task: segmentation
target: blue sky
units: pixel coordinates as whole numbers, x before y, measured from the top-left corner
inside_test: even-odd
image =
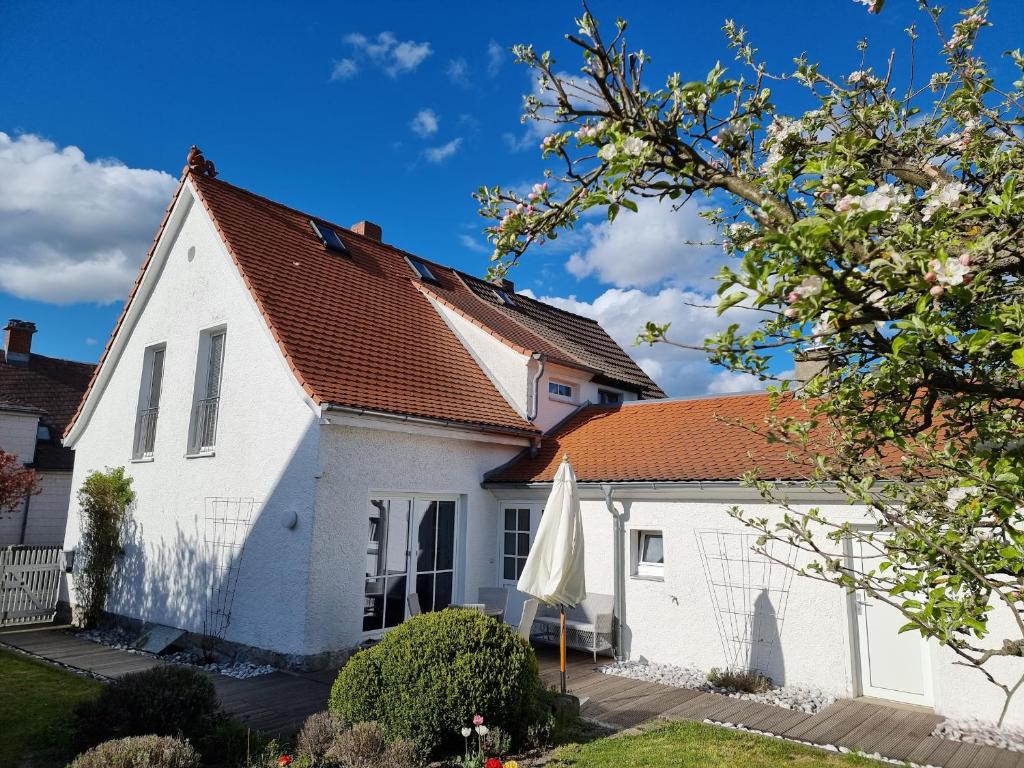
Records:
[[[519,123],[521,96],[532,88],[525,68],[513,63],[507,48],[520,41],[553,51],[564,69],[574,72],[581,62],[563,39],[580,7],[575,4],[393,3],[159,3],[113,4],[4,0],[0,10],[0,315],[37,321],[36,351],[83,360],[97,360],[192,143],[198,144],[232,183],[343,224],[367,218],[383,225],[385,241],[479,275],[488,262],[472,192],[480,184],[522,185],[542,178],[537,133]],[[716,323],[710,313],[686,307],[681,301],[708,295],[720,253],[678,243],[704,233],[695,215],[650,208],[609,228],[596,219],[556,246],[529,255],[513,275],[518,288],[599,318],[625,347],[646,320],[670,320],[693,343]],[[592,9],[607,26],[618,13],[631,20],[630,40],[655,57],[648,74],[657,81],[678,68],[686,79],[701,78],[718,59],[734,67],[719,30],[726,16],[746,26],[768,63],[780,70],[800,51],[839,74],[859,68],[858,38],[871,40],[870,62],[880,67],[892,46],[899,49],[898,67],[907,67],[904,27],[916,20],[922,35],[918,72],[933,71],[935,40],[911,0],[890,0],[884,13],[873,17],[852,0],[769,3],[747,0],[721,3],[592,3]],[[626,347],[674,395],[750,387],[715,373],[694,352]],[[1022,3],[995,0],[983,52],[991,56],[1016,45],[1024,26]],[[777,102],[793,112],[808,107],[800,91],[781,89]]]

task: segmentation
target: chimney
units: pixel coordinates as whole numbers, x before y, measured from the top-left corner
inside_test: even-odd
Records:
[[[381,226],[369,221],[364,220],[358,222],[351,227],[352,231],[358,234],[379,242],[382,240],[382,230]]]
[[[32,322],[15,319],[10,319],[5,328],[5,358],[8,363],[28,363],[31,354],[32,336],[36,331],[36,325]]]
[[[794,377],[798,386],[802,387],[807,385],[812,380],[830,368],[830,354],[826,345],[818,345],[794,353],[795,372]]]
[[[508,293],[515,293],[515,287],[514,282],[505,277],[491,279],[491,282],[494,286]]]

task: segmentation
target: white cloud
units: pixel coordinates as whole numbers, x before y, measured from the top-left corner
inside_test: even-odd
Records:
[[[429,148],[424,153],[427,160],[432,163],[439,164],[455,154],[458,150],[462,142],[462,138],[458,137],[441,146]]]
[[[537,115],[540,119],[526,119],[523,133],[519,136],[509,133],[503,135],[504,141],[512,151],[517,152],[533,147],[538,149],[542,139],[552,133],[570,128],[567,125],[554,123],[555,110],[551,106],[539,108]],[[592,91],[588,81],[565,71],[554,73],[561,81],[571,104],[580,109],[590,109],[604,104],[603,98]],[[557,98],[556,92],[550,87],[542,88],[540,79],[530,73],[531,94],[545,104],[554,104]]]
[[[351,51],[351,56],[337,62],[333,65],[331,80],[346,79],[352,77],[360,70],[362,61],[366,61],[383,70],[388,76],[393,78],[404,73],[414,71],[433,51],[430,42],[400,41],[390,31],[384,31],[372,39],[361,33],[351,33],[342,38]]]
[[[746,328],[752,326],[756,319],[753,312],[734,308],[719,317],[714,308],[715,299],[700,293],[667,286],[654,294],[635,289],[610,288],[591,302],[578,300],[574,297],[539,297],[541,301],[597,320],[605,329],[670,396],[699,394],[728,391],[727,387],[740,385],[721,377],[722,369],[708,365],[704,351],[684,349],[666,344],[635,346],[635,339],[647,322],[672,323],[667,336],[675,342],[698,346],[709,336],[736,321]],[[759,382],[749,380],[741,389],[747,391],[758,388]]]
[[[458,236],[460,243],[466,248],[477,253],[490,253],[491,249],[483,242],[476,238],[468,234],[463,233]]]
[[[707,392],[711,394],[731,394],[757,391],[765,389],[768,382],[762,381],[755,377],[744,373],[725,370],[719,370],[712,378],[707,388]]]
[[[331,81],[349,79],[358,73],[359,67],[356,61],[350,58],[346,58],[334,63],[331,74]]]
[[[87,337],[85,340],[85,344],[88,346],[96,346],[99,340],[94,337]]]
[[[466,59],[461,58],[450,60],[446,69],[446,75],[453,84],[466,88],[470,87],[469,67]]]
[[[622,209],[614,222],[586,223],[581,230],[589,239],[588,247],[571,255],[565,269],[580,279],[593,275],[602,282],[621,287],[642,287],[656,285],[667,280],[674,284],[707,289],[716,284],[712,280],[724,258],[721,246],[687,244],[717,240],[717,230],[698,215],[700,209],[693,203],[674,211],[671,205],[651,199],[640,199],[637,213]]]
[[[22,298],[61,304],[80,302],[111,303],[125,298],[176,185],[175,178],[160,170],[131,168],[115,160],[87,160],[79,147],[61,147],[34,134],[12,137],[0,131],[0,259],[0,290]]]
[[[489,41],[487,50],[488,56],[487,74],[492,77],[496,75],[500,70],[504,62],[506,55],[506,50],[498,43],[493,39]]]
[[[428,136],[437,132],[439,124],[439,119],[436,113],[432,109],[424,108],[419,111],[410,123],[410,127],[413,132],[422,137]]]

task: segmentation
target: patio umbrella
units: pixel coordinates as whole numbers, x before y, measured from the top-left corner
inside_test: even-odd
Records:
[[[566,635],[565,606],[575,606],[586,598],[584,571],[584,541],[577,484],[568,455],[565,455],[557,472],[538,529],[536,537],[517,585],[518,589],[550,605],[558,605],[560,610],[560,652],[561,692],[566,692]]]

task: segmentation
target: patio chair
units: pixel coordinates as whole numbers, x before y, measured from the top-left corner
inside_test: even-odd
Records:
[[[422,613],[418,596],[418,594],[414,593],[408,596],[408,605],[409,615],[412,616],[420,615]]]
[[[604,594],[589,594],[582,604],[566,610],[567,645],[579,649],[591,652],[596,663],[598,652],[612,650],[613,596]],[[544,606],[535,620],[542,629],[537,635],[547,642],[558,643],[560,632],[560,618],[556,607]]]
[[[483,603],[460,603],[457,607],[465,609],[472,610],[482,613],[485,613],[487,606]]]
[[[531,636],[532,628],[537,612],[539,604],[538,600],[534,598],[524,600],[522,614],[517,630],[518,634],[529,643]]]
[[[489,611],[500,610],[502,619],[504,618],[507,609],[508,595],[508,590],[502,587],[496,588],[481,587],[478,591],[478,599],[486,606]]]

